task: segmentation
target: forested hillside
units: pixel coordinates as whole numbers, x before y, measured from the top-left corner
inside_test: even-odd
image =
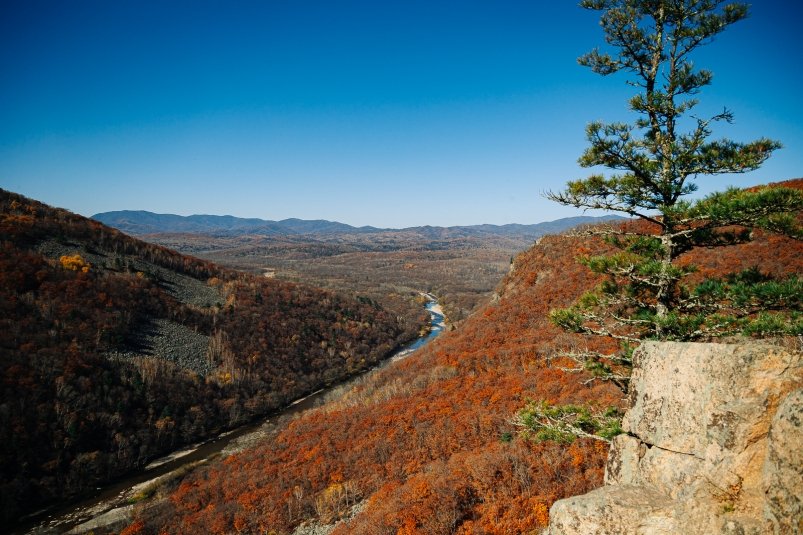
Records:
[[[93,221],[0,189],[0,426],[0,518],[6,522],[49,502],[64,500],[99,482],[143,465],[161,453],[262,415],[328,383],[339,380],[382,359],[403,342],[416,336],[423,321],[405,323],[374,303],[300,285],[237,273],[130,237]]]
[[[498,297],[450,333],[408,358],[386,369],[341,399],[298,418],[262,445],[205,466],[165,490],[162,501],[140,504],[139,517],[124,533],[290,533],[302,522],[330,523],[340,518],[354,516],[334,529],[335,535],[364,534],[529,533],[546,525],[550,505],[558,498],[581,493],[601,484],[607,445],[582,438],[569,445],[552,442],[536,443],[520,435],[510,420],[531,399],[622,407],[622,393],[608,383],[591,380],[590,375],[566,372],[559,356],[562,349],[592,344],[604,351],[606,342],[565,334],[546,319],[550,309],[567,306],[597,282],[575,257],[605,251],[610,247],[593,237],[548,236],[516,258],[511,272],[499,286]],[[699,264],[698,279],[758,267],[762,272],[776,276],[803,271],[803,246],[799,241],[756,232],[751,243],[689,255],[684,260]],[[784,184],[800,188],[803,180]]]

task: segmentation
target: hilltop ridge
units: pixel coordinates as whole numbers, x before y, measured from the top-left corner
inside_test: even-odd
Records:
[[[204,233],[220,236],[234,236],[246,234],[267,235],[309,235],[406,233],[425,237],[441,239],[485,235],[515,236],[533,239],[548,233],[556,233],[581,224],[591,224],[623,218],[617,216],[577,216],[529,225],[517,224],[493,225],[489,224],[443,227],[429,225],[397,229],[368,226],[356,227],[347,224],[325,220],[305,220],[294,218],[276,221],[253,218],[243,218],[227,215],[197,215],[183,216],[172,214],[159,214],[141,210],[137,211],[125,210],[97,213],[90,218],[133,235],[176,233]]]

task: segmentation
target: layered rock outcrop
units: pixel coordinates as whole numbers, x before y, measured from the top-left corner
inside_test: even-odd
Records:
[[[630,404],[622,425],[626,433],[615,439],[609,455],[604,487],[583,495],[555,502],[550,512],[549,535],[590,534],[803,534],[803,353],[759,342],[748,342],[732,344],[668,343],[645,342],[635,355]]]

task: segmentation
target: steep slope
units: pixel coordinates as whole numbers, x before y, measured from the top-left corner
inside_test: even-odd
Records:
[[[606,343],[566,335],[550,324],[546,316],[552,308],[566,306],[595,284],[594,278],[574,259],[580,254],[602,252],[607,246],[588,238],[549,236],[515,259],[513,270],[500,285],[497,298],[454,330],[420,352],[382,372],[338,401],[295,420],[271,441],[198,470],[166,491],[164,500],[139,505],[139,517],[125,533],[264,533],[291,533],[300,523],[311,522],[325,524],[355,515],[333,529],[335,534],[412,533],[528,533],[546,525],[550,505],[556,500],[601,485],[607,446],[581,439],[568,446],[551,443],[537,444],[517,435],[510,419],[530,399],[622,406],[621,393],[609,385],[593,381],[586,375],[564,372],[555,358],[561,348],[593,344],[602,351]],[[699,276],[740,270],[758,264],[763,271],[778,275],[803,270],[803,247],[800,242],[756,232],[754,242],[687,258],[702,266]]]
[[[401,324],[396,317],[374,305],[321,290],[238,273],[134,239],[94,221],[0,190],[0,413],[0,518],[7,521],[50,501],[66,499],[100,482],[142,465],[163,452],[264,414],[306,393],[375,363],[404,341],[416,336],[420,324]]]
[[[560,333],[544,318],[550,308],[568,304],[580,289],[593,283],[586,271],[573,260],[578,241],[549,237],[516,260],[516,270],[502,283],[503,295],[430,348],[389,369],[336,404],[295,421],[272,442],[211,466],[182,482],[167,501],[145,511],[130,532],[156,533],[161,529],[174,533],[276,530],[288,534],[296,524],[313,516],[326,523],[347,512],[354,502],[361,502],[365,508],[342,533],[391,532],[408,527],[408,532],[445,533],[460,525],[465,532],[494,530],[517,533],[544,523],[549,505],[557,498],[599,485],[605,448],[579,441],[569,449],[552,444],[537,444],[512,438],[514,428],[507,421],[531,396],[542,396],[557,400],[592,401],[605,405],[619,403],[619,393],[605,384],[583,385],[577,378],[547,367],[544,358]]]

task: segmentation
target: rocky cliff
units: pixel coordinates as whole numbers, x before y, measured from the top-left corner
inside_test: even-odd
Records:
[[[636,353],[632,380],[630,405],[623,422],[625,433],[615,439],[609,454],[604,486],[589,493],[555,502],[550,512],[549,535],[590,534],[732,534],[803,534],[803,353],[759,342],[720,344],[646,342]]]

